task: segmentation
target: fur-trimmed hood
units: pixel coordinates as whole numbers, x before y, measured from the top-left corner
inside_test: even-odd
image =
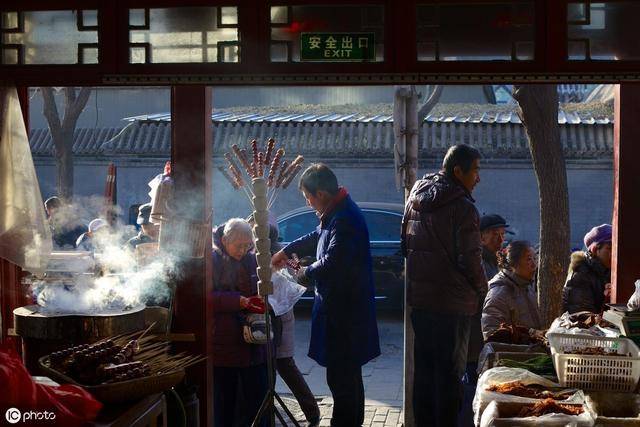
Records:
[[[570,263],[569,272],[584,272],[591,271],[599,275],[606,275],[610,274],[608,269],[596,258],[592,257],[588,252],[582,251],[577,251],[572,253]]]

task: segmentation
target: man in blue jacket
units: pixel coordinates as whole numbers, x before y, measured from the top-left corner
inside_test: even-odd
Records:
[[[298,239],[273,256],[272,263],[276,268],[281,268],[294,253],[301,257],[315,254],[316,262],[299,270],[298,276],[301,281],[307,280],[315,283],[315,298],[312,313],[312,326],[309,356],[327,369],[327,382],[333,397],[334,403],[331,426],[360,426],[364,419],[364,391],[361,367],[380,354],[375,308],[372,268],[368,229],[361,211],[344,188],[338,186],[336,175],[325,164],[312,164],[301,176],[299,186],[309,206],[315,210],[320,222],[316,230]]]

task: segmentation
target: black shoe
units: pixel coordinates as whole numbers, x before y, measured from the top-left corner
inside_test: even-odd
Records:
[[[320,422],[320,417],[315,417],[309,420],[308,421],[307,427],[318,427]]]

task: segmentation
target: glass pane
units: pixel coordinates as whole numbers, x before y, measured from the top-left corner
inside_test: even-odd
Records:
[[[609,60],[618,61],[631,60],[636,61],[640,60],[640,46],[637,28],[640,17],[640,2],[634,1],[618,1],[620,2],[594,3],[576,2],[568,4],[568,60]]]
[[[238,25],[238,15],[236,7],[221,7],[221,23],[224,25]]]
[[[84,46],[80,48],[81,50],[81,56],[79,59],[79,63],[86,64],[94,64],[98,63],[98,48],[93,46]]]
[[[98,12],[94,10],[62,10],[60,11],[40,11],[6,12],[2,13],[2,61],[6,64],[58,64],[97,63],[98,37],[97,27],[98,23]],[[92,51],[86,51],[85,45],[93,45]]]
[[[129,9],[129,25],[137,27],[146,27],[146,9]]]
[[[401,227],[401,218],[400,216],[382,212],[364,211],[364,215],[368,228],[371,241],[398,241],[399,239]]]
[[[522,60],[534,60],[534,45],[535,11],[534,2],[496,2],[494,3],[466,3],[421,5],[417,6],[417,49],[418,61],[490,61],[497,60],[507,61]]]
[[[288,42],[290,47],[289,53],[283,43],[271,43],[271,62],[278,62],[287,61],[287,54],[293,62],[301,62],[301,39],[305,33],[308,37],[322,37],[322,49],[329,48],[332,52],[331,56],[325,56],[326,62],[341,61],[365,61],[380,62],[384,61],[384,7],[375,5],[346,5],[318,6],[271,6],[271,42]],[[362,56],[357,41],[359,37],[366,40],[367,49]],[[341,40],[345,37],[354,40],[352,45],[348,43],[344,46],[352,46],[343,49]],[[332,43],[326,44],[324,39],[337,39],[337,55]]]
[[[272,6],[270,9],[270,19],[272,24],[289,24],[288,15],[288,6]]]
[[[131,9],[129,38],[130,44],[130,63],[201,63],[224,62],[239,62],[239,41],[237,7],[185,7],[180,8],[148,9]],[[147,28],[142,28],[145,24],[145,14],[148,14]],[[133,27],[140,25],[140,29]]]
[[[313,212],[309,212],[286,219],[278,224],[279,230],[279,238],[284,242],[291,242],[298,238],[311,232],[318,226],[318,218]]]
[[[19,17],[18,12],[12,11],[14,12],[2,12],[2,30],[11,30],[18,29],[19,25]]]
[[[272,62],[288,62],[288,43],[271,43],[270,57]]]
[[[83,10],[82,13],[82,25],[86,27],[97,27],[98,25],[98,14],[97,10]]]

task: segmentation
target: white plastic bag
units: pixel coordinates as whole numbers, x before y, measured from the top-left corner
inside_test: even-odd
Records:
[[[286,313],[292,309],[296,303],[305,292],[306,288],[290,280],[280,272],[273,272],[272,277],[274,292],[269,298],[269,303],[273,310],[276,316],[280,316]]]
[[[526,385],[532,384],[536,384],[551,388],[560,388],[560,385],[524,369],[519,368],[497,367],[488,370],[482,374],[478,381],[473,402],[474,420],[476,426],[480,424],[480,420],[489,404],[493,401],[502,402],[529,403],[535,403],[541,399],[519,397],[485,390],[489,387],[496,384],[506,383],[518,381]],[[584,393],[580,390],[576,389],[569,399],[561,401],[561,403],[567,403],[580,404],[584,403]]]
[[[594,420],[586,409],[581,415],[549,414],[537,417],[511,418],[500,418],[500,408],[501,404],[493,400],[487,407],[482,416],[480,427],[552,427],[590,427],[594,425]]]
[[[570,325],[575,323],[570,320],[570,312],[566,312],[554,320],[545,335],[552,333],[556,333],[576,335],[590,335],[602,337],[612,337],[616,338],[620,336],[620,332],[618,329],[606,328],[596,325],[588,329],[584,329]]]
[[[627,306],[628,309],[634,311],[640,310],[640,280],[636,280],[635,285],[635,291],[628,301]]]

